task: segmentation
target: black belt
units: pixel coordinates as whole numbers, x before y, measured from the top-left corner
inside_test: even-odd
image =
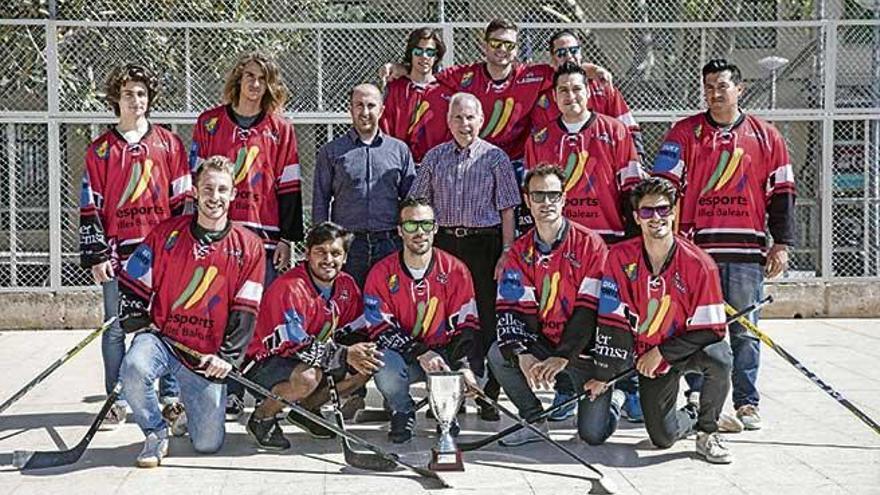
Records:
[[[459,238],[477,235],[497,235],[500,233],[498,227],[492,226],[494,227],[480,227],[476,228],[462,227],[441,227],[440,232],[444,234]]]
[[[396,230],[384,230],[382,231],[358,231],[354,232],[355,237],[359,237],[369,239],[394,239],[398,237]]]

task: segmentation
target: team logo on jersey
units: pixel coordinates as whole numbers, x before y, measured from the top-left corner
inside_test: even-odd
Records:
[[[213,117],[205,122],[204,127],[206,131],[209,135],[214,135],[218,128],[217,123],[218,125],[218,117]]]
[[[109,155],[109,146],[108,141],[104,140],[95,150],[97,156],[102,159],[106,159]]]
[[[699,139],[701,137],[703,128],[702,124],[698,124],[698,125],[694,127],[693,131],[695,138]]]
[[[468,88],[473,82],[474,76],[474,72],[472,71],[468,71],[470,72],[465,73],[462,78],[460,84],[460,88],[465,89],[463,88]]]
[[[546,127],[533,133],[532,138],[536,144],[541,144],[546,141],[548,135],[548,131]]]
[[[399,278],[397,274],[392,273],[387,280],[387,286],[391,294],[396,294],[399,290],[400,286],[399,282]]]
[[[673,284],[680,293],[682,294],[686,293],[687,290],[685,285],[679,272],[675,272],[673,279]]]
[[[179,230],[173,230],[166,239],[164,246],[164,251],[170,251],[176,244],[179,238],[180,232]]]
[[[744,152],[743,148],[736,147],[732,154],[727,150],[723,150],[720,156],[715,170],[709,180],[700,192],[700,197],[711,191],[719,191],[728,183],[733,176],[742,160]]]
[[[145,283],[149,286],[151,269],[154,255],[150,247],[146,244],[140,244],[130,257],[126,263],[125,269],[129,276],[140,281]]]
[[[412,134],[415,128],[425,115],[431,105],[426,101],[422,100],[414,111],[411,117],[409,126],[406,134]]]
[[[653,173],[665,173],[671,171],[677,167],[681,158],[681,144],[674,142],[664,142],[655,158],[653,168]]]
[[[521,255],[524,263],[528,265],[532,265],[534,261],[534,246],[530,245]]]
[[[505,300],[512,301],[518,301],[525,293],[525,289],[522,282],[523,275],[522,272],[516,269],[505,269],[498,286],[499,295]]]
[[[564,190],[567,193],[576,185],[583,175],[585,170],[585,166],[589,158],[589,153],[586,151],[582,151],[578,152],[573,152],[568,155],[564,172],[566,178]]]
[[[332,302],[324,308],[325,312],[329,318],[329,320],[325,322],[317,337],[318,342],[324,342],[328,340],[338,326],[339,318],[339,314],[338,307],[335,302]]]
[[[448,274],[442,272],[437,274],[437,282],[442,285],[446,285],[448,282]]]
[[[371,325],[377,325],[382,322],[382,317],[380,309],[381,304],[379,298],[365,293],[364,298],[364,316],[367,322]]]
[[[635,281],[638,276],[638,263],[634,262],[623,266],[623,271],[624,273],[630,281]]]
[[[243,147],[239,149],[236,159],[233,173],[234,177],[234,183],[236,186],[242,182],[247,176],[260,152],[259,147],[253,145],[249,147]]]
[[[638,333],[643,335],[648,338],[655,334],[661,327],[668,314],[671,303],[671,296],[667,294],[662,296],[659,300],[652,297],[648,303],[646,316],[638,327]]]
[[[422,335],[429,335],[436,313],[439,300],[436,296],[431,296],[428,301],[419,301],[417,304],[417,311],[416,322],[412,330],[411,335],[414,339]]]
[[[152,177],[153,161],[147,158],[143,164],[140,162],[135,162],[131,169],[128,183],[116,206],[117,209],[127,202],[135,203],[147,189],[150,183]]]
[[[542,318],[546,318],[549,312],[555,304],[558,294],[560,278],[560,273],[557,271],[550,275],[548,274],[544,276],[542,283],[540,304],[539,309]]]
[[[211,265],[206,269],[202,266],[196,267],[187,286],[180,294],[172,305],[172,310],[176,309],[182,305],[184,310],[188,310],[201,301],[205,297],[216,278],[218,271],[216,266]]]
[[[480,138],[494,138],[501,134],[511,119],[514,109],[519,107],[511,96],[505,98],[496,100],[493,107],[492,115],[480,134]]]
[[[549,108],[550,103],[550,99],[549,98],[546,94],[542,94],[539,98],[536,103],[537,103],[538,107],[545,110]]]

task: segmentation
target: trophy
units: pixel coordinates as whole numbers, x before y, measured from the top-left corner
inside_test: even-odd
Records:
[[[428,467],[433,471],[463,471],[462,453],[455,444],[455,440],[450,432],[452,423],[464,399],[464,383],[462,374],[458,372],[438,372],[427,374],[427,386],[431,409],[440,426],[440,436],[437,443],[432,449],[432,459]]]

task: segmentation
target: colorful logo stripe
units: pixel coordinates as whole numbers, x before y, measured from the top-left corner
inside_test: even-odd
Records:
[[[500,134],[508,123],[515,107],[515,103],[513,97],[508,97],[503,100],[500,99],[495,101],[491,117],[486,125],[480,134],[481,139],[489,137],[494,138]]]
[[[409,127],[407,131],[408,135],[412,134],[416,126],[421,120],[429,108],[430,106],[428,102],[423,99],[413,113],[411,119]]]
[[[420,301],[417,305],[417,312],[416,323],[411,333],[412,337],[417,337],[421,334],[427,334],[431,327],[437,308],[439,300],[436,296],[432,296],[426,305],[425,301]]]
[[[585,170],[585,166],[589,157],[589,153],[585,151],[582,151],[577,153],[573,152],[569,154],[564,172],[565,176],[567,177],[564,188],[564,192],[568,192],[576,185],[583,175]]]
[[[651,298],[648,304],[647,313],[647,317],[639,327],[639,334],[645,334],[645,337],[650,337],[660,329],[669,309],[671,302],[671,298],[668,294],[663,296],[659,301],[655,298]]]
[[[140,162],[134,163],[131,170],[128,183],[116,207],[119,208],[128,201],[134,202],[146,191],[152,176],[153,160],[147,159],[143,164],[143,168]]]
[[[247,176],[253,164],[260,152],[260,149],[256,146],[251,146],[248,148],[242,147],[239,151],[235,161],[234,175],[235,179],[234,182],[236,186],[243,181]]]
[[[187,286],[184,290],[172,305],[172,311],[183,305],[183,310],[188,310],[202,299],[210,287],[218,272],[218,268],[212,265],[205,270],[202,266],[196,268]]]
[[[560,277],[560,273],[558,271],[553,273],[552,277],[548,275],[545,275],[542,285],[542,291],[540,307],[541,315],[542,318],[546,318],[555,303],[558,293],[558,289]]]
[[[723,150],[720,156],[715,170],[707,183],[701,191],[700,196],[704,195],[711,190],[718,191],[726,185],[733,176],[741,161],[744,151],[742,148],[736,147],[731,157],[730,151]]]

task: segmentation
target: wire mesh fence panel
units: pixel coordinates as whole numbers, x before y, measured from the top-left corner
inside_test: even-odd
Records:
[[[838,33],[838,62],[836,74],[836,103],[839,107],[856,108],[862,107],[875,108],[880,108],[880,22],[876,25],[840,26]]]
[[[3,48],[0,53],[0,111],[45,111],[47,107],[47,96],[45,46],[46,45],[45,28],[41,26],[0,26],[0,44]]]

